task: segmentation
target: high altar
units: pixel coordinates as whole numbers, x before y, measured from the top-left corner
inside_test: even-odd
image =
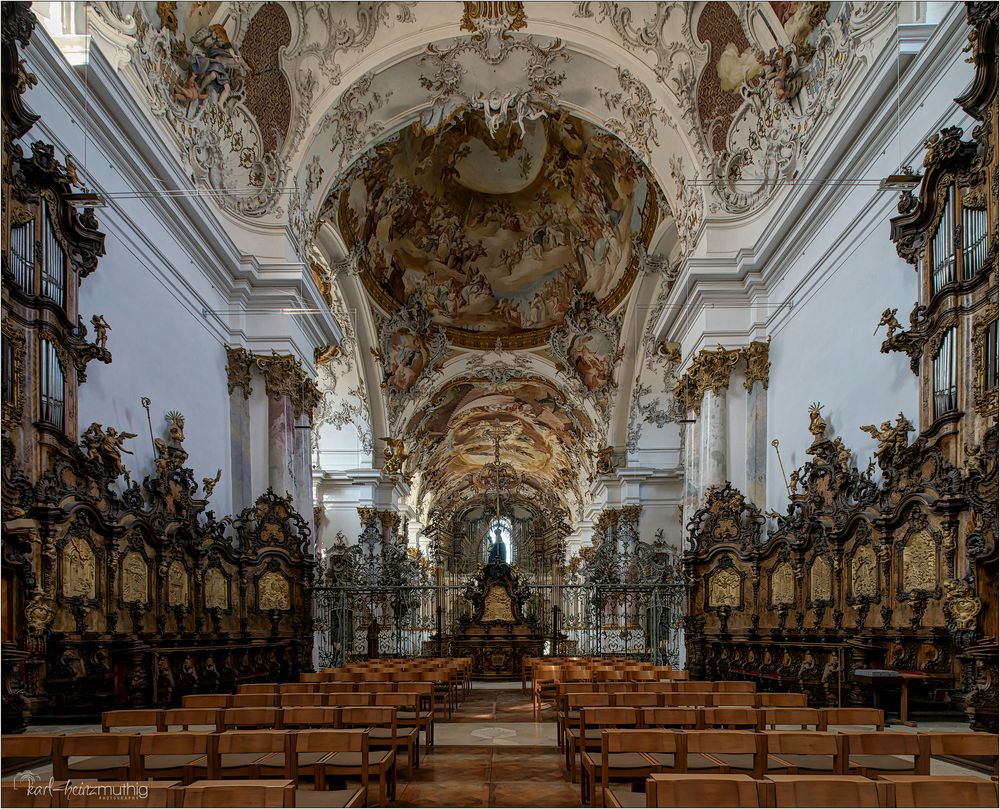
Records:
[[[512,566],[496,558],[482,567],[466,587],[464,598],[472,604],[472,614],[461,619],[458,632],[446,640],[452,656],[472,657],[474,673],[482,677],[497,678],[520,678],[523,657],[542,655],[547,638],[540,634],[533,617],[524,615],[524,604],[528,596]]]

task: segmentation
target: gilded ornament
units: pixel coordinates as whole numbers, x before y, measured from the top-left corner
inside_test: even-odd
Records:
[[[168,568],[167,575],[166,600],[168,605],[172,607],[183,606],[189,603],[188,592],[188,576],[186,570],[179,560],[174,560]]]
[[[62,569],[63,573],[62,592],[63,596],[71,598],[80,597],[87,599],[95,599],[96,591],[96,564],[94,554],[89,544],[84,538],[76,536],[69,539],[62,551]]]
[[[258,608],[262,611],[269,611],[274,610],[285,611],[290,609],[289,582],[280,572],[272,571],[263,574],[258,581]]]
[[[968,582],[961,580],[947,580],[943,586],[945,607],[955,625],[955,631],[966,632],[976,629],[976,619],[982,608],[982,602]]]
[[[87,454],[88,459],[102,466],[112,479],[116,479],[125,471],[121,458],[121,453],[134,454],[123,446],[125,440],[137,437],[137,433],[119,432],[111,426],[105,429],[99,423],[92,423],[81,436],[81,443]]]
[[[723,568],[712,574],[708,582],[708,607],[739,607],[741,600],[740,595],[741,581],[738,573],[733,568]]]
[[[264,377],[266,392],[271,399],[279,399],[287,395],[292,406],[296,419],[305,413],[310,419],[322,396],[314,380],[310,378],[298,359],[291,355],[280,355],[272,350],[272,356],[255,355],[255,364]]]
[[[512,623],[516,621],[513,611],[510,597],[502,587],[496,586],[491,586],[485,597],[482,621],[487,622],[494,621]]]
[[[254,355],[246,349],[238,347],[226,347],[227,363],[226,367],[228,392],[231,396],[238,387],[242,390],[244,399],[248,399],[252,392],[251,382],[254,363]]]
[[[880,426],[870,425],[861,426],[860,429],[873,437],[878,443],[875,451],[875,455],[879,468],[884,472],[889,471],[900,458],[909,445],[908,435],[913,429],[912,423],[900,412],[894,425],[889,421],[882,422]]]
[[[121,588],[122,601],[127,604],[134,603],[148,603],[148,566],[142,554],[137,551],[131,551],[122,559]]]
[[[813,444],[821,442],[825,440],[828,424],[821,414],[822,404],[818,403],[813,403],[809,408],[809,422],[808,431],[814,436]]]
[[[752,341],[743,352],[746,362],[746,377],[743,385],[748,392],[752,392],[754,382],[760,381],[764,390],[768,389],[770,368],[769,351],[771,336],[765,341]]]
[[[222,570],[216,567],[211,567],[205,572],[204,587],[204,604],[206,609],[229,609],[229,583]]]
[[[403,439],[389,437],[385,437],[381,439],[385,444],[383,451],[384,464],[383,465],[383,472],[389,477],[390,481],[394,483],[402,472],[403,465],[409,456],[406,453]]]
[[[614,473],[616,466],[615,451],[613,446],[605,446],[596,453],[595,458],[595,470],[597,475],[606,475]]]
[[[32,598],[25,607],[25,616],[28,629],[32,634],[41,635],[50,627],[55,616],[55,610],[50,599],[42,589],[36,589]]]

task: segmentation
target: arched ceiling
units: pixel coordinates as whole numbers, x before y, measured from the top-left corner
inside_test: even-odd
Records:
[[[354,347],[372,435],[404,439],[427,507],[460,505],[483,494],[476,482],[488,460],[486,430],[497,422],[508,431],[502,454],[515,473],[510,494],[564,512],[586,487],[598,448],[624,443],[622,398],[631,402],[629,379],[642,352],[649,357],[676,260],[695,249],[708,217],[736,219],[761,213],[777,198],[781,180],[800,173],[842,105],[858,87],[892,29],[893,5],[866,2],[560,3],[292,3],[256,2],[164,3],[91,3],[88,19],[96,39],[174,141],[195,183],[214,189],[216,203],[247,233],[286,232],[333,304],[357,311]]]

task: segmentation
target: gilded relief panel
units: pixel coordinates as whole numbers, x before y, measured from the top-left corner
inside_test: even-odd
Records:
[[[741,603],[741,582],[739,574],[732,568],[724,568],[716,571],[708,580],[708,607],[739,607]]]
[[[290,609],[290,603],[289,586],[287,578],[279,572],[273,571],[262,575],[258,582],[258,608],[262,611],[278,610],[283,611]]]
[[[204,581],[204,605],[206,609],[218,609],[225,610],[229,608],[229,584],[222,570],[213,566],[206,571]]]
[[[189,601],[189,593],[187,572],[180,560],[175,560],[170,565],[167,572],[167,583],[166,596],[167,604],[172,607],[188,605]]]
[[[795,604],[794,585],[795,578],[791,565],[787,562],[781,562],[774,567],[771,574],[771,591],[770,606],[777,607]]]
[[[877,557],[875,551],[869,544],[857,547],[852,557],[850,572],[850,587],[854,599],[878,599],[878,578]]]
[[[96,597],[96,563],[94,553],[86,539],[75,535],[68,540],[62,551],[62,593],[64,597],[75,598],[79,597],[91,600]]]
[[[121,573],[121,597],[123,602],[127,604],[149,602],[148,566],[145,559],[141,553],[133,550],[126,554],[122,562]]]
[[[931,592],[936,590],[938,585],[936,547],[934,540],[928,532],[922,530],[911,534],[904,544],[901,555],[901,570],[900,575],[901,589],[904,593],[915,592]]]
[[[484,605],[482,622],[496,621],[514,623],[516,619],[513,613],[510,596],[503,587],[492,586],[484,599]]]
[[[813,560],[810,571],[810,601],[814,603],[831,601],[833,592],[832,581],[832,570],[830,562],[826,556],[818,555]]]

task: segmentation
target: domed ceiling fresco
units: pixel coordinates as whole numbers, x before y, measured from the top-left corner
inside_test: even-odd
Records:
[[[620,305],[637,275],[633,239],[648,241],[657,220],[656,196],[649,174],[618,138],[565,112],[538,120],[515,121],[492,132],[483,114],[470,110],[429,134],[418,121],[370,152],[338,187],[338,220],[342,236],[359,257],[364,285],[380,307],[391,313],[420,296],[435,325],[444,327],[451,342],[461,347],[492,348],[499,336],[507,348],[527,348],[544,344],[552,327],[562,322],[576,292],[591,294],[604,312]]]

